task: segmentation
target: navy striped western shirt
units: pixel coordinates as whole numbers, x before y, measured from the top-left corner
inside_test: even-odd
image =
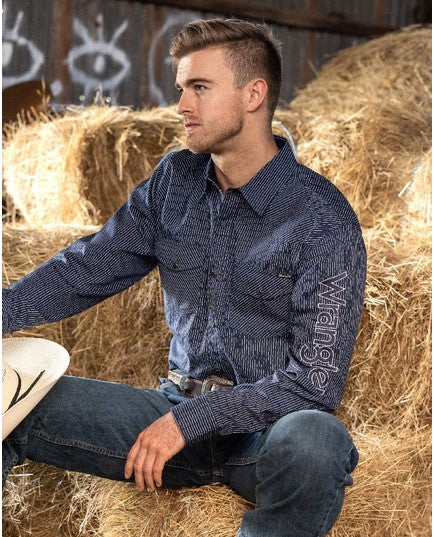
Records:
[[[77,313],[130,286],[158,265],[161,273],[167,322],[173,335],[169,355],[169,368],[182,370],[199,380],[214,374],[236,383],[235,389],[215,391],[188,400],[174,407],[172,411],[186,441],[190,442],[213,435],[259,431],[289,412],[313,408],[331,411],[337,407],[341,399],[360,316],[365,282],[366,254],[357,218],[343,195],[326,179],[297,162],[285,140],[276,137],[280,152],[242,188],[229,188],[223,197],[217,183],[210,155],[194,154],[187,150],[171,153],[164,158],[150,178],[136,187],[128,200],[98,233],[79,240],[6,290],[3,298],[4,330],[9,331],[57,320]]]

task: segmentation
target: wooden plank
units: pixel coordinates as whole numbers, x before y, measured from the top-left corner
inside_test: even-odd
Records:
[[[316,39],[317,34],[311,31],[309,32],[305,32],[306,34],[305,41],[306,39],[305,50],[305,60],[303,82],[303,87],[312,79],[313,75],[313,71],[315,62],[314,60]],[[318,0],[310,0],[309,12],[311,16],[316,17],[318,14]]]
[[[154,64],[154,73],[156,81],[161,85],[162,78],[163,74],[163,62],[164,58],[163,51],[162,40],[160,40],[155,48],[155,52],[153,60]],[[154,27],[160,29],[164,22],[164,9],[160,6],[155,6]],[[157,106],[161,103],[156,102],[158,101],[151,100],[151,106]]]
[[[384,0],[374,0],[374,4],[373,21],[374,24],[379,25],[383,24],[385,19],[385,4]]]
[[[54,79],[61,89],[56,98],[57,103],[62,104],[67,104],[70,100],[70,80],[68,67],[66,61],[71,45],[72,9],[70,0],[65,0],[62,2],[55,2],[53,5],[53,41],[50,49],[51,63],[51,83]]]
[[[271,7],[238,0],[215,0],[211,3],[206,0],[140,0],[145,3],[160,4],[178,8],[195,10],[249,18],[286,26],[300,28],[344,34],[367,36],[378,36],[397,29],[392,26],[360,23],[353,21],[348,21],[328,16],[314,16],[290,9]]]
[[[152,23],[153,20],[155,7],[152,5],[144,6],[144,15],[143,19],[144,21],[141,33],[139,33],[137,39],[141,38],[140,49],[140,64],[139,100],[137,103],[138,106],[150,106],[151,98],[149,88],[149,70],[147,60],[148,51],[151,45],[153,31],[154,31]]]

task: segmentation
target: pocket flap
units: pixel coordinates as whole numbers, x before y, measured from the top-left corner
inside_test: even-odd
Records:
[[[181,243],[172,239],[161,238],[157,241],[155,249],[156,256],[161,264],[174,271],[180,271],[187,270],[203,266],[205,258],[205,250],[202,245],[195,244]]]
[[[266,271],[250,264],[242,264],[236,268],[234,276],[235,288],[245,294],[259,298],[271,300],[284,295],[292,293],[293,281],[291,274],[283,274]]]

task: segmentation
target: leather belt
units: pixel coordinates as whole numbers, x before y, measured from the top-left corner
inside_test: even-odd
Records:
[[[175,371],[169,371],[167,377],[170,380],[174,383],[188,396],[193,397],[212,391],[223,389],[229,389],[235,386],[233,382],[217,376],[211,376],[201,380],[189,376]]]

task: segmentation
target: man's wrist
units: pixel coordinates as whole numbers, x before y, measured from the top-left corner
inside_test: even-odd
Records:
[[[211,407],[209,403],[209,394],[189,399],[188,399],[174,406],[171,411],[187,445],[188,444],[211,437],[217,428]]]

